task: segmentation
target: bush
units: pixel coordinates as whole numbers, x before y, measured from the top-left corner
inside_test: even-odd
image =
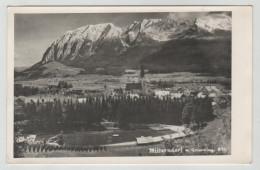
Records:
[[[222,136],[217,136],[217,137],[213,139],[205,136],[201,134],[196,134],[198,135],[189,136],[183,137],[185,138],[173,139],[166,140],[165,139],[164,144],[165,149],[170,149],[175,148],[176,149],[182,148],[182,152],[166,152],[167,157],[168,156],[172,156],[176,155],[180,156],[185,155],[224,155],[229,154],[231,153],[229,149],[230,148],[226,148],[222,147],[224,146],[221,140]]]
[[[58,86],[56,86],[60,89],[65,88],[72,88],[73,87],[72,84],[65,81],[59,81]]]

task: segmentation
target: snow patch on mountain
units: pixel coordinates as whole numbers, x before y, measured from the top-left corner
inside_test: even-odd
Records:
[[[231,31],[232,24],[231,17],[230,17],[226,15],[220,14],[216,14],[218,15],[210,15],[201,17],[197,19],[196,24],[199,28],[207,31],[211,33],[213,33],[217,30]]]
[[[87,57],[96,53],[100,50],[104,55],[107,50],[115,55],[120,54],[132,46],[137,45],[140,43],[147,44],[145,41],[149,40],[153,40],[158,42],[171,40],[182,37],[183,38],[196,38],[196,31],[202,30],[214,34],[218,30],[231,31],[231,17],[225,14],[221,14],[199,15],[195,17],[187,18],[186,15],[175,14],[165,19],[145,19],[140,22],[139,21],[135,21],[130,25],[124,28],[117,27],[111,23],[107,23],[92,25],[87,25],[67,32],[54,42],[45,52],[42,59],[42,64],[51,61],[58,61],[62,62],[74,60],[77,57]]]

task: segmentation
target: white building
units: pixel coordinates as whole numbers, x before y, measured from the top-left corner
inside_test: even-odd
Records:
[[[154,93],[155,91],[155,96],[160,98],[161,100],[164,96],[165,97],[170,95],[170,91],[164,90],[155,90]]]
[[[135,93],[130,93],[129,96],[131,99],[138,98],[139,98],[139,94]]]
[[[202,93],[204,92],[199,92],[197,95],[198,98],[205,98],[206,96],[206,95]]]
[[[79,103],[85,103],[86,102],[86,98],[79,98],[77,99]]]
[[[153,138],[150,136],[147,137],[141,136],[142,137],[138,137],[136,138],[138,146],[139,145],[150,144],[154,143]]]
[[[182,91],[186,90],[181,87],[177,87],[173,88],[174,91],[179,92],[184,92]]]
[[[180,98],[185,94],[181,93],[171,93],[170,95],[172,99],[175,98]]]
[[[125,72],[127,74],[132,74],[136,73],[136,70],[128,69],[126,69]]]
[[[216,97],[216,93],[212,93],[214,92],[210,93],[209,92],[208,97],[212,98]]]

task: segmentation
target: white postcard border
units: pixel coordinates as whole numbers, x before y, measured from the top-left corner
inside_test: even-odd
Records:
[[[7,163],[24,164],[51,164],[55,163],[60,164],[141,164],[215,164],[221,163],[223,164],[238,163],[250,163],[252,160],[252,7],[230,7],[232,6],[212,7],[156,7],[151,7],[8,7],[8,33],[7,66]],[[232,154],[223,156],[182,156],[166,157],[162,156],[158,157],[105,157],[69,158],[13,158],[13,103],[14,99],[13,95],[14,67],[14,14],[17,13],[103,13],[138,12],[201,12],[203,11],[232,11]]]

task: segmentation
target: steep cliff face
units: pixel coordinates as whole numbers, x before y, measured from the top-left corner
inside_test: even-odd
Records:
[[[103,45],[115,45],[115,52],[120,52],[120,50],[125,48],[121,40],[122,29],[114,26],[113,24],[99,24],[97,25],[88,25],[77,29],[72,31],[68,31],[53,43],[46,51],[43,56],[42,63],[45,63],[51,61],[61,61],[59,62],[71,61],[77,57],[82,57],[89,56],[95,53],[95,51]]]
[[[67,65],[89,69],[100,67],[131,67],[138,65],[142,62],[147,61],[151,62],[147,56],[158,53],[161,49],[168,50],[169,49],[163,47],[169,42],[184,39],[188,39],[205,40],[209,41],[221,39],[231,39],[231,17],[224,14],[211,14],[203,16],[190,18],[179,18],[155,19],[145,19],[140,22],[135,21],[130,25],[124,28],[117,27],[111,23],[106,23],[94,25],[87,25],[71,31],[68,31],[55,41],[52,44],[45,52],[41,61],[39,64],[44,64],[54,60]],[[183,47],[178,48],[185,48],[185,44],[182,43]],[[163,52],[167,55],[167,51]],[[164,58],[169,58],[169,56]]]

